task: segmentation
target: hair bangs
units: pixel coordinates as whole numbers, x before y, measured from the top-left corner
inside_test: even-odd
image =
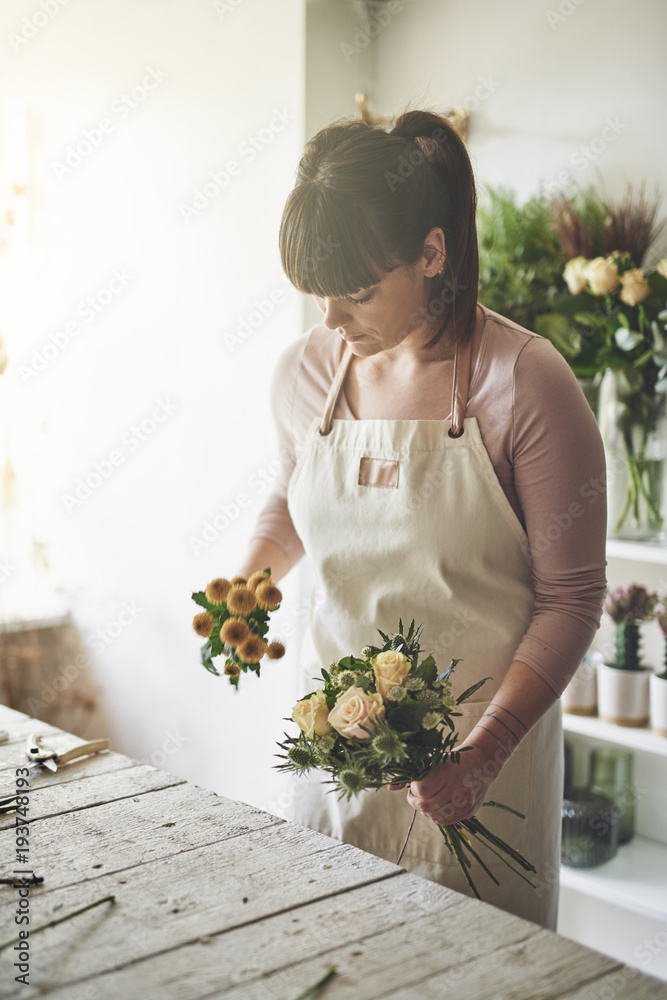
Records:
[[[398,262],[388,259],[386,243],[378,238],[363,206],[339,191],[318,184],[306,183],[296,187],[287,199],[280,229],[280,249],[282,266],[290,282],[301,292],[322,297],[341,298],[377,284],[386,272],[394,269]]]

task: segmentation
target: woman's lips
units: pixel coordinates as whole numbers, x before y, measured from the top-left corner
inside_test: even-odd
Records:
[[[362,339],[364,335],[352,335],[345,332],[341,330],[341,335],[344,340],[349,343],[353,343],[358,341]]]

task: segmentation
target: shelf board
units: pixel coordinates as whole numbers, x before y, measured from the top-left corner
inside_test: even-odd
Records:
[[[663,543],[625,541],[618,539],[608,538],[606,544],[606,553],[608,558],[615,558],[632,561],[662,564],[667,564],[667,544]]]
[[[667,738],[654,733],[648,728],[641,728],[625,727],[605,722],[596,717],[579,716],[563,712],[563,727],[565,731],[579,734],[634,749],[648,752],[667,757]]]
[[[634,837],[629,843],[619,847],[617,855],[609,861],[592,869],[576,869],[561,865],[560,885],[662,922],[667,921],[667,845],[643,837]]]

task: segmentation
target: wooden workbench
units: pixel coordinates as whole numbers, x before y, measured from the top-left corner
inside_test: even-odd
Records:
[[[459,1000],[650,1000],[667,997],[667,985],[528,922],[414,876],[388,862],[115,753],[108,752],[64,766],[55,774],[33,771],[30,778],[30,864],[45,883],[29,891],[31,927],[112,893],[116,899],[30,936],[30,986],[14,982],[16,955],[10,946],[0,951],[0,996],[22,998],[46,995],[54,1000],[188,1000],[211,997],[294,1000],[333,966],[338,972],[317,994],[321,1000],[432,1000],[450,996]],[[13,789],[15,767],[25,765],[25,744],[31,732],[41,732],[61,752],[81,741],[0,705],[0,729],[9,730],[10,741],[0,744],[0,797]],[[0,815],[2,877],[16,869],[15,814]],[[0,941],[16,934],[17,888],[0,885]]]

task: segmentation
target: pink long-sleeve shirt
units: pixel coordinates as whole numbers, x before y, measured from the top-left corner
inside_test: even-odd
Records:
[[[550,342],[483,306],[485,321],[479,346],[473,357],[466,416],[477,417],[480,432],[499,481],[528,538],[535,600],[532,620],[513,657],[531,667],[560,695],[578,666],[599,627],[605,590],[606,474],[603,447],[596,420],[568,364]],[[338,334],[319,323],[282,352],[272,383],[272,405],[279,441],[282,470],[275,489],[259,515],[253,536],[267,538],[280,546],[294,563],[305,551],[291,520],[286,501],[287,485],[312,419],[323,414],[326,398],[346,345]],[[448,400],[436,392],[419,395],[417,419],[441,419],[449,414]],[[334,419],[355,419],[343,389],[334,412]]]

